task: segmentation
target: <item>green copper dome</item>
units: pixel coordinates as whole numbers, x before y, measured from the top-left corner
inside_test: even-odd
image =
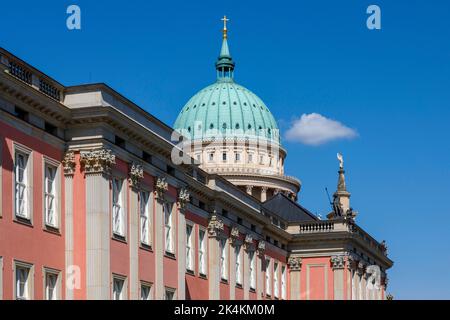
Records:
[[[217,81],[196,93],[181,110],[173,127],[183,135],[191,139],[206,139],[219,133],[228,138],[240,137],[249,138],[265,138],[272,142],[279,143],[279,132],[277,124],[272,114],[262,100],[254,93],[233,81],[233,74],[235,64],[229,52],[225,28],[222,48],[219,57],[216,63]]]

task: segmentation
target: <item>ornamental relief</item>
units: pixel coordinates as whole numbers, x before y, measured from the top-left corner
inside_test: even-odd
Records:
[[[85,174],[110,174],[111,172],[112,165],[116,163],[115,160],[115,156],[110,149],[96,149],[98,150],[86,151],[80,151],[80,161],[84,170]]]

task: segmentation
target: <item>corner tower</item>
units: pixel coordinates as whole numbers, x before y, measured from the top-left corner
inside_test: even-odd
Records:
[[[190,139],[192,145],[190,154],[203,170],[221,175],[234,184],[263,202],[270,197],[277,193],[283,193],[295,201],[301,186],[299,179],[284,175],[284,164],[286,153],[281,144],[278,125],[269,109],[257,95],[235,82],[234,77],[235,63],[231,55],[228,43],[228,33],[227,24],[228,20],[225,16],[222,20],[224,24],[222,31],[222,47],[215,65],[217,78],[214,83],[201,90],[192,97],[181,110],[175,122],[174,127],[180,134]]]

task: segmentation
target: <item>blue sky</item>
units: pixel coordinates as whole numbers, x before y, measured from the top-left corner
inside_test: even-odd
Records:
[[[3,3],[0,24],[0,45],[66,85],[103,81],[171,126],[179,110],[194,93],[215,80],[214,64],[221,44],[221,18],[225,13],[229,18],[229,45],[236,63],[235,80],[261,96],[279,122],[283,134],[296,118],[313,112],[339,121],[358,132],[358,137],[351,140],[340,140],[317,146],[284,141],[288,152],[285,172],[300,178],[304,182],[299,201],[314,212],[325,215],[329,209],[324,188],[335,190],[337,177],[336,151],[344,153],[348,189],[352,193],[351,204],[359,212],[358,223],[378,239],[386,239],[395,264],[390,273],[389,291],[398,299],[450,299],[450,212],[449,208],[450,182],[450,50],[449,1],[379,1],[352,0],[344,1],[164,1],[24,1]],[[69,31],[66,27],[66,8],[71,4],[79,4],[82,14],[81,31]],[[368,30],[366,8],[373,3],[381,7],[381,30]]]

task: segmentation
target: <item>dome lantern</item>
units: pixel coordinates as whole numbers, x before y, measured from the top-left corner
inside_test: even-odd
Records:
[[[221,20],[225,23],[222,31],[223,35],[222,47],[218,59],[215,64],[217,72],[217,78],[220,80],[233,80],[233,73],[235,65],[230,53],[229,48],[227,41],[227,21],[229,21],[225,15]]]

